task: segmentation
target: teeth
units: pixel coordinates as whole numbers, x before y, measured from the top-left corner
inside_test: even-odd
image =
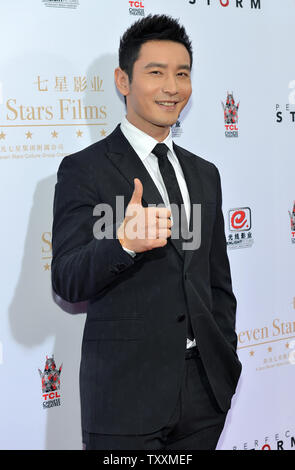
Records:
[[[174,103],[169,102],[158,102],[158,104],[159,104],[167,106],[173,106],[177,103],[173,102]]]

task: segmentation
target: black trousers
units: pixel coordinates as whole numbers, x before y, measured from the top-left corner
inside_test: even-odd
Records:
[[[221,411],[211,390],[203,365],[196,347],[194,347],[186,350],[185,370],[181,388],[176,407],[165,427],[153,433],[140,435],[111,435],[90,433],[83,431],[83,449],[90,450],[200,450],[215,450],[217,444],[224,425],[227,413]]]

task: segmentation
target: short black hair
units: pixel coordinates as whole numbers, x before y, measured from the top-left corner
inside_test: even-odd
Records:
[[[133,70],[134,63],[138,59],[141,46],[147,41],[156,40],[169,40],[183,44],[186,48],[190,57],[190,67],[192,67],[193,55],[191,42],[186,32],[184,27],[180,25],[178,20],[166,15],[149,15],[144,18],[135,22],[128,28],[120,39],[119,54],[119,65],[121,69],[127,73],[130,83],[132,82]]]

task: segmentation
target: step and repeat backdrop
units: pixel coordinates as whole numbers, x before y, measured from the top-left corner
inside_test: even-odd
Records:
[[[295,449],[295,415],[294,398],[295,376],[295,183],[294,135],[295,129],[295,73],[294,62],[295,0],[157,0],[103,2],[96,0],[14,0],[1,3],[0,118],[0,196],[1,218],[0,245],[1,249],[0,358],[0,449],[81,449],[80,411],[78,378],[82,337],[86,308],[85,304],[69,304],[53,295],[50,282],[52,253],[51,242],[53,196],[57,169],[63,157],[107,136],[120,121],[125,112],[124,101],[115,89],[113,72],[118,63],[118,48],[120,36],[131,23],[149,14],[164,13],[180,19],[192,39],[194,52],[193,93],[189,104],[173,128],[175,142],[217,165],[222,179],[225,228],[234,290],[238,303],[236,328],[238,337],[238,354],[243,366],[243,372],[217,449],[260,450]],[[53,376],[55,388],[48,385]]]

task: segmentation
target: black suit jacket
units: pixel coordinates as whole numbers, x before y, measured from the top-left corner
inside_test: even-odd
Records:
[[[116,231],[123,218],[114,220],[108,231],[113,233],[114,238],[97,239],[92,230],[99,216],[93,216],[94,207],[101,203],[109,204],[116,213],[116,195],[124,195],[124,210],[129,203],[134,187],[133,178],[138,177],[143,185],[143,205],[164,203],[161,196],[142,162],[118,127],[108,137],[73,155],[65,157],[59,166],[54,201],[52,279],[53,290],[61,297],[70,302],[89,301],[83,338],[80,371],[80,385],[82,426],[87,432],[123,434],[152,433],[167,423],[176,405],[185,364],[186,332],[186,317],[190,313],[197,344],[212,390],[221,409],[228,410],[240,375],[241,366],[236,353],[237,338],[235,331],[236,300],[232,290],[230,270],[227,254],[221,203],[221,189],[219,173],[215,165],[175,145],[175,150],[183,170],[192,204],[202,204],[201,248],[180,253],[173,239],[169,238],[166,246],[141,253],[134,258],[123,250],[116,236]],[[190,230],[193,225],[193,210],[191,212]]]

